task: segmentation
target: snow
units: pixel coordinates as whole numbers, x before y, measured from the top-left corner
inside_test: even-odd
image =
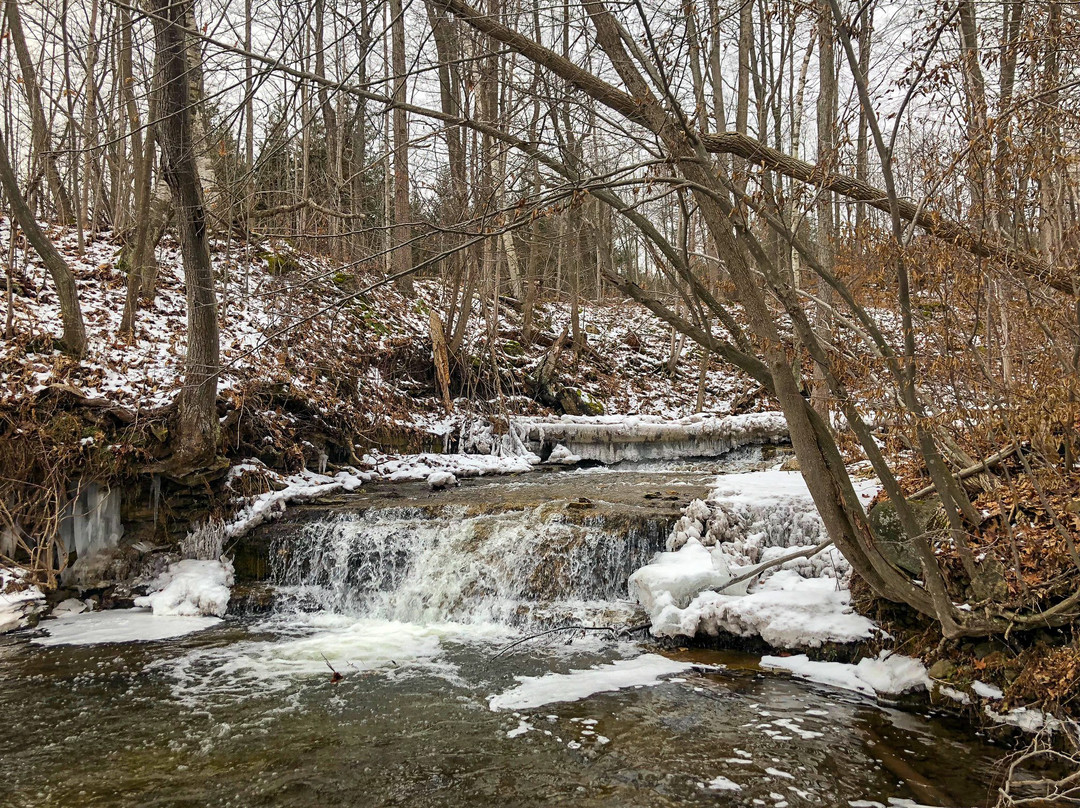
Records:
[[[971,688],[979,697],[994,700],[1001,700],[1005,697],[1002,690],[994,685],[989,684],[976,680],[971,683]]]
[[[203,560],[187,559],[171,563],[165,572],[149,584],[150,594],[135,599],[135,606],[151,608],[155,616],[212,616],[221,617],[225,615],[230,597],[230,587],[233,582],[233,567],[229,560]]]
[[[305,470],[290,476],[281,475],[266,466],[256,459],[251,459],[230,468],[226,479],[230,483],[241,474],[254,471],[265,475],[267,480],[280,486],[279,490],[272,490],[243,501],[243,505],[225,526],[225,535],[230,538],[242,536],[255,527],[281,515],[289,503],[306,501],[340,491],[353,491],[372,478],[371,474],[355,470],[338,472],[332,477]]]
[[[113,610],[73,615],[64,619],[44,621],[40,626],[48,635],[35,637],[30,642],[45,646],[66,645],[88,645],[108,643],[121,643],[170,639],[206,629],[222,623],[216,617],[200,617],[156,616],[150,609],[135,608]]]
[[[787,670],[797,677],[818,683],[871,696],[885,696],[898,695],[912,690],[929,689],[933,685],[921,660],[896,654],[890,655],[883,651],[877,658],[865,658],[854,664],[810,661],[805,654],[786,657],[763,656],[760,663],[763,668]]]
[[[995,723],[1014,726],[1027,733],[1036,733],[1045,729],[1052,732],[1060,729],[1062,722],[1049,714],[1035,708],[1021,707],[1014,708],[1003,714],[994,710],[988,703],[984,708],[984,713]],[[1074,724],[1074,729],[1080,729],[1080,725]]]
[[[732,579],[763,564],[800,550],[809,550],[827,538],[824,527],[800,473],[775,471],[722,475],[706,501],[696,500],[689,504],[668,537],[668,551],[657,554],[651,563],[634,572],[629,578],[629,594],[649,612],[653,635],[674,637],[727,632],[740,636],[758,636],[777,648],[819,647],[826,642],[845,643],[871,638],[876,624],[852,610],[847,586],[851,567],[835,547],[827,547],[807,558],[794,559],[737,584],[725,586]],[[873,483],[860,483],[858,493],[867,502],[877,489]]]
[[[870,637],[875,629],[874,622],[853,612],[850,606],[850,591],[838,588],[832,579],[807,579],[790,570],[780,570],[757,587],[755,591],[744,596],[702,591],[685,610],[669,605],[657,612],[650,612],[653,620],[652,633],[658,636],[693,636],[699,632],[714,636],[722,630],[740,636],[759,636],[775,648],[819,647],[824,643],[850,643]]]
[[[434,490],[443,489],[448,487],[457,485],[458,481],[455,475],[449,472],[441,471],[435,471],[428,475],[426,482],[429,489]]]
[[[26,626],[31,616],[41,611],[44,607],[44,596],[39,587],[24,581],[25,571],[5,568],[0,568],[0,634]]]
[[[678,552],[658,553],[650,564],[634,572],[629,579],[629,594],[652,615],[655,629],[659,615],[663,615],[672,606],[676,607],[675,612],[685,608],[702,590],[712,587],[720,587],[733,577],[731,566],[722,555],[713,553],[696,539],[692,539]]]
[[[492,475],[516,474],[531,471],[535,463],[540,463],[537,456],[507,456],[480,454],[439,454],[427,453],[411,455],[389,455],[373,452],[362,457],[364,464],[372,466],[377,477],[392,482],[425,481],[432,474],[438,472],[450,473],[459,478],[467,478]]]
[[[644,654],[637,657],[596,666],[583,670],[573,670],[566,674],[550,673],[539,677],[517,676],[518,686],[489,698],[489,706],[492,711],[532,709],[551,703],[578,701],[598,693],[657,684],[664,676],[684,672],[692,667],[691,663],[678,661],[656,654]]]
[[[582,457],[571,452],[567,447],[560,443],[556,445],[549,455],[546,463],[554,465],[576,465],[582,461]]]
[[[525,720],[520,718],[518,727],[512,730],[506,731],[506,738],[514,738],[525,734],[535,728]]]

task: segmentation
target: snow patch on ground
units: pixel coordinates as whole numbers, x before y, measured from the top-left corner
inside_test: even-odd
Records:
[[[216,617],[201,617],[157,616],[148,608],[121,609],[72,615],[60,620],[47,620],[40,625],[48,635],[35,637],[30,642],[44,646],[67,645],[90,645],[108,643],[121,643],[170,639],[212,627],[222,622]]]
[[[167,570],[149,584],[150,594],[135,599],[135,606],[151,608],[155,616],[212,616],[221,617],[225,615],[230,597],[230,589],[234,579],[232,562],[225,560],[201,560],[187,559],[171,563]]]
[[[826,642],[848,643],[870,637],[875,628],[873,621],[852,612],[848,587],[850,566],[839,551],[830,546],[806,558],[793,559],[758,576],[725,588],[726,583],[760,565],[801,550],[809,550],[827,538],[823,525],[801,475],[796,472],[772,471],[722,475],[707,500],[692,501],[670,533],[667,552],[658,554],[650,564],[636,571],[629,579],[630,595],[648,611],[655,636],[693,636],[699,633],[714,635],[724,631],[741,636],[759,636],[776,648],[817,647]],[[857,490],[865,503],[877,492],[874,483],[860,483]]]
[[[684,672],[692,667],[691,663],[677,661],[655,654],[644,654],[634,658],[596,666],[583,670],[573,670],[566,674],[547,674],[539,677],[517,676],[519,686],[489,698],[489,706],[492,711],[532,709],[551,703],[581,700],[597,693],[620,690],[625,688],[658,684],[664,676]]]

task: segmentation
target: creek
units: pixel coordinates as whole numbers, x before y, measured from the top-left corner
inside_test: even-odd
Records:
[[[867,806],[909,801],[962,806],[986,805],[998,762],[1007,752],[948,716],[903,711],[857,696],[761,671],[753,654],[667,648],[662,654],[695,666],[658,682],[524,708],[492,710],[491,696],[512,691],[523,679],[623,662],[658,649],[597,632],[549,634],[497,657],[498,650],[530,633],[571,622],[626,625],[641,617],[626,599],[626,577],[660,548],[682,505],[705,492],[718,473],[764,466],[760,446],[714,460],[551,472],[472,481],[449,491],[431,492],[419,485],[381,486],[300,508],[254,534],[238,549],[237,569],[266,573],[275,588],[270,612],[232,616],[202,631],[158,642],[40,645],[21,637],[0,639],[0,756],[4,763],[0,803],[6,806],[541,806]],[[332,683],[330,665],[344,678]]]

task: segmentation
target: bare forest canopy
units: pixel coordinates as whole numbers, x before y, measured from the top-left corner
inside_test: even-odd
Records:
[[[221,450],[217,411],[220,283],[213,253],[284,244],[409,292],[414,277],[439,278],[443,295],[427,303],[440,393],[449,404],[450,365],[465,365],[464,324],[479,312],[496,330],[500,305],[519,311],[522,342],[538,336],[534,313],[541,301],[568,300],[571,314],[557,349],[588,350],[579,315],[584,301],[629,297],[701,348],[705,361],[723,361],[747,373],[785,414],[799,462],[832,539],[876,594],[933,618],[948,638],[1067,625],[1080,613],[1076,395],[1080,349],[1077,212],[1078,6],[1056,0],[905,3],[876,0],[709,0],[693,3],[418,0],[277,0],[5,0],[1,52],[6,73],[0,179],[13,230],[50,271],[63,312],[62,348],[77,361],[89,349],[71,266],[50,235],[52,226],[75,227],[79,240],[108,231],[123,247],[128,289],[121,332],[130,336],[155,293],[158,243],[175,238],[183,254],[188,323],[185,383],[170,414],[171,472],[180,476],[213,465]],[[907,568],[855,496],[847,463],[863,457],[880,480],[909,556]],[[325,316],[372,291],[367,282],[311,316]]]

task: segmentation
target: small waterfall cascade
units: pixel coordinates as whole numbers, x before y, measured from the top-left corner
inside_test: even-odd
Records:
[[[305,524],[271,548],[273,577],[280,590],[297,606],[412,623],[464,622],[479,623],[495,622],[514,625],[552,623],[626,601],[628,575],[663,547],[668,527],[665,521],[611,519],[602,515],[569,514],[572,503],[553,501],[531,509],[468,516],[462,508],[447,507],[436,513],[410,508],[373,509],[363,513],[340,514]]]

